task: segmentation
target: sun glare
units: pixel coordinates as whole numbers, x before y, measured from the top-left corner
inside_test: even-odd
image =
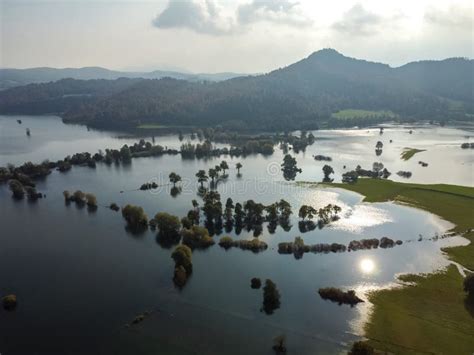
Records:
[[[362,272],[366,274],[370,274],[374,271],[375,267],[375,263],[370,259],[365,258],[367,259],[362,259],[360,262],[359,267]]]

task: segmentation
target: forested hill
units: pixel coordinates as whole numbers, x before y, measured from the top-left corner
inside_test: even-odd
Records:
[[[174,71],[169,71],[157,70],[149,72],[135,72],[110,70],[105,68],[99,67],[67,68],[58,68],[41,67],[37,68],[19,69],[10,68],[0,69],[0,90],[35,83],[44,83],[66,79],[88,80],[99,79],[115,80],[121,78],[133,78],[156,79],[167,77],[192,81],[208,80],[209,81],[217,81],[229,79],[240,75],[235,73],[217,73],[211,74],[203,73],[197,74]]]
[[[451,119],[469,119],[468,113],[473,113],[473,83],[474,61],[458,58],[441,61],[424,61],[412,63],[394,69],[387,65],[346,57],[332,49],[326,49],[314,53],[301,61],[263,75],[239,77],[219,82],[193,82],[168,78],[156,80],[139,79],[97,80],[82,81],[69,79],[47,84],[33,84],[0,92],[0,112],[19,112],[28,113],[61,112],[65,120],[105,127],[134,126],[145,123],[168,125],[199,125],[203,126],[220,124],[234,128],[272,128],[276,129],[307,128],[335,119],[331,114],[344,109],[356,109],[376,111],[391,111],[405,118],[442,120]]]

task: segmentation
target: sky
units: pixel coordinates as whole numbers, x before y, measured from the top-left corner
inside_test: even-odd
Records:
[[[323,48],[333,48],[348,56],[399,66],[411,61],[426,59],[442,59],[450,57],[474,57],[473,4],[472,0],[367,0],[363,1],[343,0],[322,1],[318,0],[158,0],[61,0],[53,1],[31,0],[0,0],[0,67],[26,68],[31,67],[71,67],[100,66],[112,69],[146,71],[158,69],[213,73],[219,72],[262,73],[291,64]]]

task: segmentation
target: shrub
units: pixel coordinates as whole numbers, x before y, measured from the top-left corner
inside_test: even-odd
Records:
[[[464,291],[467,292],[470,297],[474,297],[474,274],[472,273],[466,276],[463,283],[464,287]]]
[[[2,303],[5,310],[11,311],[15,309],[17,305],[17,300],[16,295],[10,294],[11,295],[4,296],[2,299]]]
[[[160,212],[155,215],[154,220],[158,228],[161,235],[166,236],[176,236],[178,233],[181,226],[181,223],[178,217],[172,215],[165,212]]]
[[[109,207],[111,210],[116,211],[116,212],[120,210],[120,207],[115,203],[111,203]]]
[[[252,278],[251,281],[251,288],[254,289],[259,289],[261,286],[261,280],[258,278]]]
[[[95,195],[90,193],[87,193],[85,196],[87,205],[90,207],[97,207],[97,199]]]
[[[265,283],[265,285],[263,289],[263,297],[264,295],[263,304],[263,309],[266,314],[271,314],[277,309],[280,307],[280,294],[276,286],[276,284],[269,279],[267,279]]]
[[[227,249],[232,248],[230,247],[234,246],[234,242],[232,238],[228,236],[225,236],[221,238],[219,242],[219,245],[224,248]]]
[[[321,298],[330,300],[330,301],[339,303],[339,305],[344,304],[348,304],[352,306],[360,302],[365,302],[358,297],[357,297],[354,290],[350,290],[345,292],[337,288],[331,287],[326,288],[319,288],[318,292]]]
[[[183,239],[183,243],[193,249],[196,248],[206,248],[214,244],[214,240],[210,237],[207,229],[201,226],[193,226],[189,229],[183,229],[182,233]]]
[[[356,341],[353,345],[350,352],[349,351],[349,355],[371,355],[375,353],[373,348],[366,342],[360,341]]]
[[[12,192],[12,196],[17,199],[23,199],[25,193],[23,185],[20,181],[12,179],[9,183],[9,187]]]
[[[128,225],[132,227],[146,226],[148,222],[148,218],[144,211],[142,207],[128,204],[126,206],[122,208],[122,214],[123,218],[127,221]]]

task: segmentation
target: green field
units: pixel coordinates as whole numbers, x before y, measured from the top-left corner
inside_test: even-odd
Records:
[[[337,119],[346,120],[361,118],[394,118],[399,117],[391,111],[386,111],[382,110],[378,111],[363,110],[357,109],[345,109],[332,114],[332,117]]]
[[[137,128],[142,129],[158,129],[165,128],[165,126],[158,124],[144,124],[137,126]]]
[[[404,148],[404,150],[401,154],[401,159],[405,160],[406,161],[410,159],[412,157],[417,153],[425,151],[426,150],[420,149],[408,148]]]
[[[416,285],[406,285],[402,288],[377,291],[370,294],[369,299],[374,305],[373,312],[365,328],[365,335],[371,345],[381,351],[393,353],[470,354],[474,352],[474,306],[465,303],[466,295],[463,291],[462,277],[455,266],[451,266],[434,274],[422,275],[407,275],[400,277],[400,281],[412,281]],[[387,180],[360,179],[356,184],[329,184],[325,186],[338,187],[357,192],[365,196],[364,201],[373,202],[394,201],[416,207],[433,213],[455,224],[453,231],[462,234],[472,242],[467,246],[444,249],[449,258],[474,271],[474,232],[469,231],[474,228],[474,188],[442,184],[428,185],[399,183]]]

